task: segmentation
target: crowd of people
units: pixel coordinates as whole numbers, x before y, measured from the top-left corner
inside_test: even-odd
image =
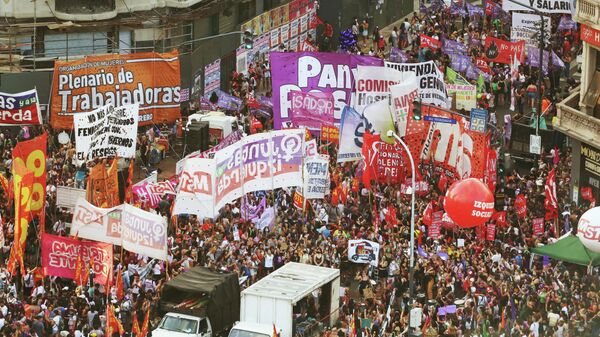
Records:
[[[198,265],[238,274],[244,288],[290,261],[341,269],[343,291],[339,323],[322,331],[325,336],[406,336],[409,308],[409,277],[410,200],[397,186],[378,183],[367,189],[359,178],[358,163],[336,164],[336,146],[323,143],[319,150],[331,157],[331,195],[310,204],[305,211],[294,206],[294,189],[252,194],[247,197],[249,206],[238,201],[223,208],[216,219],[199,219],[195,216],[171,217],[170,200],[164,199],[155,211],[169,220],[169,263],[115,249],[114,270],[123,276],[125,297],[117,299],[116,287],[95,282],[93,273],[88,284],[76,286],[74,280],[40,276],[39,229],[29,231],[25,256],[27,275],[12,275],[6,271],[6,261],[14,235],[14,204],[5,191],[0,192],[0,212],[3,222],[3,240],[0,265],[0,333],[4,336],[46,336],[105,337],[106,306],[113,306],[127,336],[131,336],[134,315],[140,322],[149,311],[150,331],[161,319],[157,307],[162,288],[166,281]],[[573,206],[569,200],[571,152],[560,144],[545,144],[547,150],[555,146],[554,155],[542,155],[529,171],[509,170],[505,172],[503,188],[506,222],[496,224],[495,241],[480,238],[473,229],[443,228],[439,239],[431,239],[424,221],[426,209],[443,210],[444,186],[439,186],[440,175],[428,172],[423,178],[429,183],[429,191],[416,199],[416,236],[418,244],[414,273],[416,306],[422,308],[422,332],[427,336],[511,336],[555,337],[600,336],[600,284],[597,270],[530,255],[529,248],[550,242],[576,227],[578,217],[591,206],[587,200]],[[450,16],[448,8],[430,9],[428,13],[414,14],[392,30],[386,38],[378,27],[369,27],[368,21],[356,19],[350,29],[359,42],[354,52],[388,57],[390,45],[409,54],[409,62],[434,60],[442,70],[449,66],[450,59],[440,51],[425,51],[419,47],[419,34],[423,33],[437,39],[446,38],[465,43],[473,60],[481,56],[485,36],[505,37],[510,35],[501,19]],[[46,232],[59,235],[69,235],[66,225],[71,214],[56,207],[56,186],[84,187],[87,168],[74,163],[74,146],[70,143],[61,146],[53,129],[30,127],[18,131],[6,128],[0,135],[3,170],[10,176],[12,149],[18,141],[30,139],[43,132],[48,132]],[[554,103],[573,85],[569,70],[550,65],[542,88],[537,88],[537,69],[521,65],[516,78],[505,65],[494,65],[479,103],[492,111],[510,106],[516,121],[532,109],[538,89]],[[233,94],[247,102],[257,93],[271,91],[269,61],[265,60],[248,68],[248,75],[234,73],[230,85]],[[532,235],[532,219],[544,216],[543,193],[546,176],[556,167],[561,226],[546,221],[543,236]],[[347,260],[348,240],[356,237],[381,243],[380,259],[377,268]],[[576,55],[580,46],[576,30],[557,31],[558,17],[553,17],[552,45],[567,66]],[[263,199],[277,211],[274,224],[260,231],[244,216],[243,207],[258,207]],[[518,217],[512,204],[518,195],[526,195],[528,212],[524,220]],[[137,147],[143,163],[149,162],[149,133],[141,137]],[[299,316],[309,315],[317,322],[325,322],[312,301]],[[242,124],[248,124],[248,108],[237,112]],[[271,128],[272,120],[260,117],[265,129]],[[34,219],[29,227],[35,229],[40,219]],[[510,131],[504,129],[504,139],[510,140]],[[542,112],[551,121],[552,110]],[[570,229],[561,224],[564,220],[570,223]],[[453,310],[439,310],[454,305]]]

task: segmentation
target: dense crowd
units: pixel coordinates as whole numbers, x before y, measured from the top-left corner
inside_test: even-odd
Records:
[[[155,211],[170,220],[168,263],[115,249],[114,271],[123,275],[125,294],[124,300],[117,300],[115,287],[94,282],[93,274],[88,285],[77,287],[72,280],[40,276],[39,229],[29,231],[25,256],[28,274],[13,276],[6,271],[6,260],[14,234],[14,206],[4,190],[0,196],[4,240],[0,254],[0,332],[4,336],[105,336],[106,304],[113,306],[128,335],[131,330],[134,315],[140,320],[150,311],[150,327],[155,327],[160,319],[157,306],[162,287],[167,280],[197,265],[237,273],[244,288],[290,261],[341,269],[343,293],[339,324],[322,331],[327,336],[400,336],[407,332],[408,319],[410,197],[401,193],[398,186],[375,184],[369,189],[362,184],[358,163],[337,164],[335,145],[323,144],[320,151],[331,155],[331,195],[310,204],[305,211],[294,206],[293,189],[250,194],[245,205],[239,201],[223,208],[216,219],[199,219],[194,216],[170,217],[170,200],[164,199]],[[552,156],[548,151],[526,173],[507,169],[504,179],[506,223],[497,223],[494,242],[479,238],[473,229],[443,228],[441,237],[433,241],[423,220],[427,208],[443,210],[444,186],[439,186],[440,176],[430,172],[422,177],[429,182],[429,192],[417,197],[416,239],[419,244],[414,273],[416,305],[422,308],[423,333],[429,336],[530,336],[537,337],[600,336],[600,285],[597,271],[540,257],[533,259],[528,248],[548,243],[570,230],[562,224],[566,220],[575,231],[578,217],[591,205],[587,202],[569,206],[571,153],[560,144],[546,144],[546,150],[556,147]],[[409,62],[434,60],[442,70],[450,65],[449,57],[441,52],[423,51],[419,46],[419,33],[466,42],[473,60],[482,54],[481,42],[487,35],[507,38],[507,27],[500,18],[462,18],[432,8],[427,15],[413,15],[394,28],[386,39],[378,27],[369,27],[368,21],[356,19],[350,28],[357,39],[356,52],[387,57],[390,45],[405,51],[409,56]],[[551,65],[542,88],[537,88],[537,70],[523,64],[515,77],[505,65],[493,65],[491,77],[480,97],[479,106],[491,109],[510,106],[516,121],[532,109],[538,89],[554,103],[573,85],[568,66],[579,50],[577,30],[556,31],[558,17],[554,17],[552,44],[567,66],[564,70]],[[5,129],[0,135],[0,151],[5,172],[10,176],[11,151],[17,141],[30,139],[44,131],[49,133],[47,172],[46,232],[68,236],[69,213],[56,207],[56,186],[84,187],[88,167],[75,165],[73,144],[60,145],[53,129],[25,128],[19,130]],[[267,59],[249,67],[248,75],[232,74],[231,93],[247,101],[253,99],[255,92],[269,92],[271,72]],[[544,216],[543,193],[546,178],[551,168],[556,168],[559,204],[561,217],[559,226],[546,221],[543,236],[533,236],[532,219]],[[367,239],[381,243],[380,264],[376,267],[353,263],[347,259],[347,241],[355,238]],[[274,224],[260,230],[246,217],[244,209],[259,207],[264,197],[266,207],[275,207],[276,213]],[[317,301],[309,300],[296,313],[297,321],[310,317],[315,323],[326,320],[319,313]],[[137,143],[143,165],[149,163],[154,131],[148,130]],[[526,195],[528,215],[520,220],[512,206],[518,194]],[[236,112],[247,125],[248,108]],[[439,309],[456,304],[456,310],[442,314]],[[504,129],[505,149],[510,141],[510,130]],[[551,124],[552,111],[543,112]],[[270,120],[262,118],[265,128],[269,128]],[[35,219],[30,226],[36,227],[39,221]]]

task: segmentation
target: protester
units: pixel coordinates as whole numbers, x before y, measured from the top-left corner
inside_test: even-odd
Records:
[[[294,188],[252,193],[224,207],[215,219],[198,219],[195,215],[172,217],[172,198],[162,197],[154,210],[146,203],[140,207],[169,219],[168,246],[168,263],[119,249],[114,252],[114,279],[121,275],[123,283],[99,284],[93,272],[83,285],[61,277],[45,277],[40,273],[39,242],[36,230],[30,230],[26,248],[26,275],[8,273],[6,264],[15,236],[14,204],[7,190],[1,189],[0,202],[4,240],[0,273],[0,332],[5,336],[104,336],[107,324],[107,307],[114,311],[124,328],[124,335],[131,336],[134,318],[141,323],[149,312],[149,331],[160,321],[157,304],[165,282],[197,265],[238,274],[245,288],[290,261],[340,269],[343,290],[339,323],[321,334],[328,336],[400,336],[408,330],[409,278],[410,198],[394,184],[373,184],[369,189],[361,182],[358,163],[336,163],[337,147],[323,144],[319,151],[330,155],[331,193],[323,200],[310,202],[305,210],[294,206]],[[434,169],[422,171],[429,190],[416,199],[416,236],[418,244],[414,272],[416,305],[422,309],[422,332],[429,336],[598,336],[600,332],[600,284],[597,274],[575,265],[530,255],[529,248],[552,242],[560,235],[575,230],[578,217],[594,204],[586,199],[573,206],[568,199],[573,155],[568,148],[556,149],[543,154],[529,171],[506,170],[502,187],[504,220],[495,219],[495,237],[491,241],[481,237],[476,230],[447,226],[435,240],[426,221],[427,209],[443,212],[443,197],[446,186],[440,186],[441,176]],[[410,62],[432,60],[442,69],[452,66],[451,58],[441,50],[420,49],[419,34],[438,40],[448,39],[465,44],[469,58],[474,64],[484,53],[482,46],[486,36],[510,36],[501,18],[466,16],[462,19],[434,1],[426,15],[413,14],[390,33],[390,47],[402,49]],[[0,150],[3,168],[9,180],[12,164],[12,150],[17,143],[48,132],[45,232],[66,237],[71,214],[56,207],[56,186],[86,186],[85,179],[94,163],[82,166],[75,161],[73,144],[60,145],[55,129],[24,126],[20,129],[4,129],[0,136]],[[554,91],[537,85],[539,73],[533,66],[522,65],[512,70],[500,64],[491,64],[487,79],[480,91],[479,107],[485,107],[505,123],[502,143],[507,151],[510,147],[512,116],[502,113],[510,106],[522,116],[536,107],[538,91],[545,95],[542,118],[552,118],[552,107],[561,91],[561,81],[553,83]],[[272,130],[272,116],[257,115],[255,111],[268,108],[257,103],[261,92],[270,97],[272,73],[266,58],[250,66],[247,74],[232,72],[229,93],[245,102],[239,111],[218,108],[237,117],[254,132]],[[533,235],[532,220],[544,216],[543,192],[546,178],[555,169],[559,212],[569,212],[566,218],[572,228],[545,221],[542,235]],[[363,53],[371,49],[374,55],[385,58],[385,38],[378,26],[372,32],[372,45],[368,45],[369,27],[368,21],[354,18],[351,34],[362,41],[350,52]],[[348,240],[363,239],[381,243],[379,263],[375,266],[348,261]],[[552,38],[553,45],[558,46],[566,66],[564,73],[557,71],[558,76],[570,77],[568,64],[581,47],[570,31],[561,31]],[[137,158],[144,167],[158,164],[152,157],[157,135],[153,128],[139,131]],[[259,230],[255,223],[272,206],[276,211],[271,223]],[[332,26],[325,22],[322,47],[327,49],[333,46]],[[526,198],[526,215],[520,215],[513,204],[520,195]],[[307,303],[308,315],[324,320],[314,309],[315,303]],[[219,96],[210,97],[210,104],[218,105]],[[167,124],[159,132],[170,133]],[[479,78],[468,78],[474,85]]]

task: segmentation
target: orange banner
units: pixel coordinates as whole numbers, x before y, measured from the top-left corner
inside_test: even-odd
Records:
[[[321,140],[324,141],[329,141],[338,144],[340,135],[339,134],[339,129],[335,126],[322,125],[321,128]]]
[[[42,232],[45,225],[46,173],[46,157],[47,135],[45,133],[37,137],[28,141],[18,142],[13,151],[13,179],[15,186],[14,192],[15,194],[15,200],[19,200],[17,196],[16,179],[22,179],[25,173],[29,172],[33,172],[33,180],[31,184],[23,184],[23,190],[30,202],[26,208],[25,211],[29,221],[36,217],[39,219],[40,229]],[[22,239],[23,243],[26,236],[26,230]],[[20,172],[16,168],[23,168]]]
[[[90,171],[87,186],[87,201],[98,207],[108,208],[120,205],[117,173],[118,169],[117,164],[117,159],[114,159],[108,170],[103,162],[96,164]]]
[[[25,242],[28,230],[28,225],[32,218],[31,210],[32,198],[31,192],[34,179],[34,175],[33,171],[28,170],[21,161],[15,161],[13,164],[13,177],[15,196],[15,222],[20,224],[20,226],[15,226],[15,239],[19,236],[21,245]]]
[[[14,160],[12,167],[15,196],[15,216],[14,239],[7,265],[7,269],[12,275],[16,275],[16,267],[18,264],[23,275],[25,271],[23,258],[26,238],[27,238],[28,226],[31,219],[31,210],[32,196],[31,192],[34,178],[34,172],[29,170],[21,160]]]
[[[303,209],[304,205],[304,198],[302,194],[301,194],[297,191],[295,191],[293,198],[293,202],[296,207],[300,209]]]
[[[126,104],[140,104],[139,126],[163,123],[165,120],[169,123],[175,122],[180,116],[179,102],[180,98],[180,65],[177,52],[159,54],[154,52],[114,55],[90,56],[74,61],[56,61],[53,73],[51,115],[50,122],[52,127],[56,129],[73,129],[73,114],[92,110],[108,104],[119,106]]]
[[[6,194],[8,196],[11,189],[9,186],[9,182],[7,178],[2,174],[0,174],[0,185]]]

